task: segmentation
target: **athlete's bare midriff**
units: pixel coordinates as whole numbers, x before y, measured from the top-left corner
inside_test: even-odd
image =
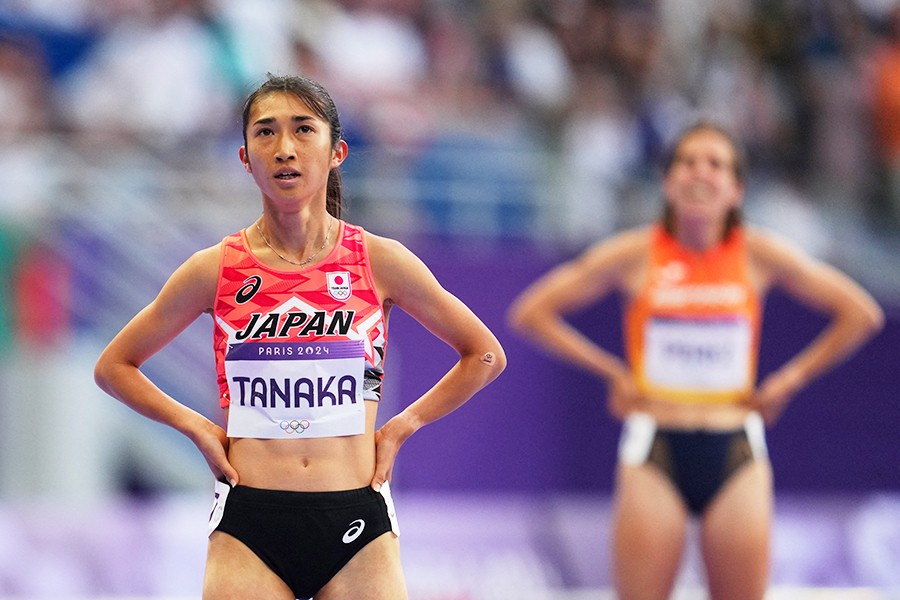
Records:
[[[667,429],[725,431],[737,429],[741,427],[752,409],[748,405],[741,403],[694,403],[676,402],[654,399],[649,399],[642,402],[638,411],[648,414],[654,418],[658,427]]]
[[[369,485],[374,474],[375,458],[374,426],[378,403],[366,401],[366,432],[360,435],[337,437],[301,439],[273,439],[231,438],[229,448],[229,460],[238,472],[240,485],[264,489],[314,492],[356,489]]]

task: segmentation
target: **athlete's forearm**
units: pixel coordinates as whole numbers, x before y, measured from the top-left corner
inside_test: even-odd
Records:
[[[840,315],[803,350],[782,366],[779,372],[793,375],[799,389],[849,357],[883,327],[883,319],[878,311]]]
[[[427,392],[405,409],[402,414],[407,421],[410,435],[421,426],[431,423],[451,413],[461,406],[498,376],[506,367],[506,357],[499,344],[481,353],[474,353],[462,356],[456,365],[438,382]]]
[[[135,366],[126,363],[104,360],[102,356],[95,369],[95,381],[101,389],[139,414],[170,427],[193,439],[208,419],[164,393]]]

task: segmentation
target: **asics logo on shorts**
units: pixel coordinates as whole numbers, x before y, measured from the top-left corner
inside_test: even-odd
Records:
[[[343,536],[342,540],[345,544],[349,544],[356,540],[362,533],[365,527],[365,523],[362,519],[358,519],[350,523],[350,527]]]
[[[301,420],[281,421],[280,426],[284,431],[290,434],[295,433],[303,433],[310,425],[309,420]]]

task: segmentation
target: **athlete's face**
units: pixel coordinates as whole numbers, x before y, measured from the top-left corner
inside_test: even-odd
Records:
[[[330,126],[294,94],[277,92],[259,98],[251,108],[246,133],[246,146],[240,149],[240,157],[247,171],[251,173],[264,196],[274,202],[321,198],[324,202],[329,171],[342,163],[347,154],[347,144],[342,140],[334,147],[330,138]]]
[[[665,199],[674,210],[677,218],[702,218],[714,223],[722,223],[729,211],[740,206],[743,195],[743,186],[737,176],[735,167],[736,153],[731,141],[720,133],[710,130],[702,129],[689,134],[681,141],[676,150],[674,158],[664,179],[663,188]]]

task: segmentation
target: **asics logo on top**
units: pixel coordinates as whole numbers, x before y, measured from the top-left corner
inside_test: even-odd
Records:
[[[238,291],[235,296],[235,300],[237,304],[244,304],[253,298],[260,288],[262,283],[262,278],[257,275],[253,275],[244,280],[244,284]]]
[[[365,523],[362,519],[358,519],[350,523],[350,527],[345,533],[342,538],[343,543],[349,544],[356,540],[362,533],[365,527]]]

